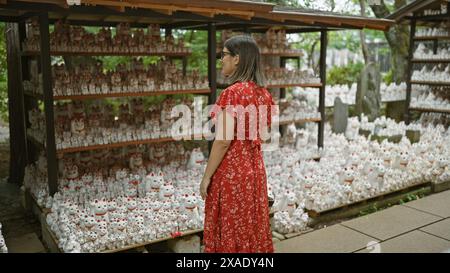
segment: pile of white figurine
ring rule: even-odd
[[[317,107],[311,102],[307,100],[307,97],[302,94],[298,89],[294,89],[291,96],[288,98],[284,98],[280,100],[276,103],[279,105],[279,121],[281,122],[320,118],[321,116],[319,111],[318,113]]]
[[[436,126],[434,125],[442,124],[446,126],[447,128],[450,124],[450,115],[441,113],[422,113],[418,121],[417,122],[423,126],[427,127],[427,126],[431,125]]]
[[[184,90],[207,89],[209,84],[206,77],[200,75],[198,70],[195,69],[183,76],[183,71],[168,61],[164,60],[146,67],[141,59],[133,59],[129,68],[124,64],[117,65],[113,71],[106,71],[102,65],[92,65],[76,66],[70,70],[63,64],[60,65],[56,64],[52,66],[53,92],[55,96],[87,95],[104,94],[112,94],[161,91],[174,90]],[[42,94],[42,88],[40,88],[36,69],[30,72],[30,80],[24,80],[23,85],[25,91],[34,94]]]
[[[450,100],[444,98],[440,96],[443,93],[435,92],[431,91],[419,92],[414,92],[411,97],[411,101],[410,105],[411,107],[420,108],[430,109],[443,110],[450,110]]]
[[[2,225],[0,222],[0,253],[8,253],[8,249],[6,245],[5,240],[3,236],[2,229]]]
[[[423,59],[440,60],[446,60],[450,59],[450,48],[438,48],[436,54],[434,54],[433,49],[427,48],[427,46],[423,43],[419,43],[419,44],[414,53],[414,59],[418,59],[419,60]]]
[[[436,183],[450,181],[450,136],[443,126],[431,127],[420,128],[421,138],[418,143],[411,144],[407,138],[403,137],[400,143],[396,144],[384,141],[380,144],[359,135],[350,141],[343,135],[332,134],[329,128],[325,131],[325,141],[320,162],[299,159],[303,150],[299,149],[296,153],[281,153],[273,152],[265,154],[265,160],[268,179],[269,196],[275,200],[274,210],[286,211],[298,208],[303,202],[306,209],[320,212],[365,199],[429,181]],[[397,129],[389,129],[397,132],[405,131],[405,125],[401,123]],[[286,226],[285,221],[282,224],[278,223],[280,233]],[[386,126],[395,127],[391,122],[386,122]],[[278,216],[279,221],[287,218]]]
[[[372,122],[369,122],[367,116],[361,115],[361,122],[359,123],[356,117],[350,118],[350,124],[359,124],[359,128],[370,132],[370,135],[384,136],[389,137],[401,135],[401,136],[405,136],[407,131],[414,131],[421,132],[421,125],[417,123],[413,123],[406,125],[403,121],[399,123],[392,119],[382,116],[376,119]]]
[[[406,87],[407,87],[405,82],[403,82],[398,85],[396,83],[392,83],[388,85],[386,85],[383,81],[380,86],[381,101],[384,102],[399,101],[406,100]]]
[[[318,135],[318,127],[317,123],[306,123],[299,129],[295,123],[290,123],[286,128],[282,138],[280,132],[272,132],[271,138],[269,142],[263,146],[264,154],[264,158],[269,157],[275,157],[281,160],[284,155],[290,155],[292,154],[303,160],[308,159],[319,158],[321,155],[322,149],[317,147]],[[302,153],[296,152],[301,149]]]
[[[448,28],[445,24],[446,23],[442,23],[439,27],[429,28],[418,28],[416,31],[415,36],[418,37],[428,37],[443,36],[447,36],[449,35]]]
[[[441,69],[439,65],[435,65],[431,70],[426,66],[422,66],[424,67],[420,70],[414,70],[412,76],[412,81],[438,82],[439,83],[449,83],[450,69],[450,65],[447,65],[445,68]]]
[[[341,99],[342,103],[349,105],[354,105],[356,101],[357,84],[353,83],[350,87],[346,84],[340,85],[326,85],[325,107],[333,107],[335,99],[338,97]],[[380,87],[381,101],[383,102],[400,101],[406,99],[406,83],[403,82],[398,85],[394,83],[389,84],[381,83]],[[297,87],[293,90],[297,92],[302,96],[306,97],[309,103],[318,107],[319,103],[319,94],[316,89],[312,88],[305,88]]]
[[[312,69],[303,70],[295,69],[290,69],[281,67],[279,68],[268,66],[266,66],[264,70],[265,75],[267,78],[267,85],[275,85],[298,84],[307,84],[320,83],[320,78],[316,77]]]
[[[146,33],[143,28],[139,28],[132,30],[129,23],[119,23],[114,31],[115,35],[112,35],[112,29],[108,27],[103,27],[96,33],[89,32],[87,29],[81,26],[72,26],[60,20],[55,23],[54,31],[50,35],[50,48],[52,51],[73,52],[92,52],[137,53],[141,53],[145,55],[157,53],[165,53],[169,54],[180,53],[190,53],[191,51],[185,45],[184,40],[181,36],[176,42],[173,35],[166,35],[163,39],[161,36],[159,24],[152,24],[147,27]],[[36,18],[27,23],[27,33],[26,38],[22,43],[22,47],[24,51],[39,51],[40,47],[40,38],[39,23]]]
[[[145,110],[142,99],[134,99],[129,102],[122,103],[119,107],[119,113],[116,117],[111,104],[101,105],[95,103],[89,105],[79,101],[64,103],[57,105],[55,109],[55,139],[57,149],[61,149],[114,143],[128,141],[133,141],[173,137],[188,137],[202,132],[202,123],[206,117],[200,122],[194,122],[195,114],[191,114],[191,117],[187,117],[193,126],[194,130],[189,125],[172,128],[178,118],[170,116],[177,103],[174,99],[168,98],[158,105],[153,105]],[[41,143],[45,144],[45,117],[43,112],[38,109],[29,110],[28,117],[31,125],[27,133]],[[185,105],[184,109],[189,108],[190,113],[201,113],[202,103],[198,100],[183,99],[180,104]]]
[[[340,85],[326,86],[325,106],[330,107],[334,106],[334,102],[336,98],[340,98],[343,104],[344,103],[350,105],[354,105],[355,103],[356,93],[357,89],[357,85],[358,84],[354,83],[349,88],[347,84]]]
[[[118,168],[113,170],[97,170],[93,172],[87,172],[82,175],[78,173],[78,167],[69,164],[64,168],[63,175],[58,184],[59,191],[51,198],[48,194],[45,157],[41,156],[36,164],[27,166],[24,181],[25,185],[36,198],[37,204],[50,210],[46,217],[46,221],[50,229],[56,236],[60,249],[65,252],[94,252],[122,248],[128,245],[142,243],[161,238],[173,236],[180,232],[203,228],[204,202],[197,193],[199,180],[206,165],[203,154],[197,148],[192,151],[186,166],[180,166],[176,164],[170,164],[166,166],[148,165],[149,169],[133,169],[135,162],[130,161],[130,168]]]
[[[440,9],[427,9],[423,11],[423,15],[425,16],[436,15],[442,15],[447,14],[447,4],[445,1],[441,3]]]

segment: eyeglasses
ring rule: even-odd
[[[221,59],[222,59],[227,55],[232,55],[232,53],[230,52],[221,51]]]

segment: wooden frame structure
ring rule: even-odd
[[[30,56],[18,49],[8,51],[8,74],[12,80],[14,75],[18,75],[8,88],[18,96],[11,97],[17,106],[10,118],[17,128],[10,133],[15,140],[14,144],[24,148],[27,160],[14,166],[23,170],[26,164],[31,162],[35,152],[34,145],[43,145],[27,137],[27,110],[36,107],[36,99],[43,100],[46,123],[46,141],[49,191],[52,196],[57,190],[57,158],[59,153],[80,151],[76,149],[56,150],[53,106],[55,100],[64,99],[53,95],[51,73],[51,55],[59,53],[50,51],[49,26],[62,19],[72,25],[95,26],[113,26],[126,21],[132,28],[145,27],[154,22],[169,33],[174,29],[191,29],[208,31],[208,70],[209,90],[186,92],[207,95],[210,104],[215,103],[217,86],[216,63],[216,31],[224,29],[242,30],[246,32],[263,32],[274,26],[283,27],[287,33],[321,32],[320,69],[321,84],[314,85],[320,90],[319,110],[324,117],[325,105],[326,63],[327,31],[369,28],[379,30],[386,30],[393,24],[392,20],[376,19],[303,10],[295,10],[277,7],[271,4],[240,1],[212,0],[208,1],[194,0],[124,0],[120,1],[104,0],[80,0],[80,5],[69,6],[66,0],[0,0],[0,21],[10,22],[17,28],[16,34],[18,43],[12,46],[18,47],[25,38],[25,21],[31,17],[38,17],[40,24],[40,68],[43,78],[43,95],[38,97],[23,93],[22,79],[27,77],[26,61]],[[318,138],[318,146],[323,146],[324,120],[313,119],[308,121],[319,123]],[[20,184],[23,179],[23,172],[12,177],[11,181]],[[169,139],[157,139],[141,143],[155,143],[169,141]],[[83,97],[83,99],[110,97],[115,95]],[[157,95],[171,93],[160,92],[134,95]],[[119,143],[114,145],[129,145],[137,143]],[[101,149],[104,147],[90,147],[89,149]],[[21,157],[15,153],[12,157]],[[185,68],[186,62],[184,58],[183,67]],[[170,92],[178,95],[180,92]],[[80,99],[75,96],[70,99]]]
[[[421,42],[428,41],[432,42],[433,52],[435,54],[437,53],[439,41],[450,40],[450,36],[446,36],[416,37],[415,34],[417,27],[424,26],[434,26],[443,22],[448,22],[450,19],[450,2],[445,2],[447,14],[429,15],[425,15],[424,11],[429,9],[440,10],[443,1],[437,0],[427,0],[423,1],[417,0],[404,6],[393,13],[386,17],[386,19],[394,20],[399,23],[404,23],[409,21],[410,27],[409,47],[408,58],[407,81],[406,79],[407,87],[405,114],[405,121],[408,125],[410,121],[412,111],[419,112],[429,112],[450,114],[450,111],[442,109],[419,108],[411,107],[411,96],[413,85],[446,86],[450,86],[450,84],[446,83],[420,81],[412,81],[412,77],[414,66],[432,64],[445,64],[450,62],[450,60],[422,60],[414,59],[415,42]]]
[[[208,1],[193,0],[188,2],[180,0],[165,1],[161,0],[129,0],[119,1],[97,0],[80,0],[80,5],[69,6],[66,0],[40,0],[36,1],[18,0],[1,0],[0,5],[0,20],[19,24],[20,38],[24,40],[24,20],[34,16],[39,16],[41,28],[41,68],[43,73],[45,114],[47,122],[47,134],[46,145],[48,152],[48,173],[50,191],[52,195],[57,191],[56,158],[53,118],[53,101],[60,98],[52,96],[51,75],[49,39],[48,26],[58,20],[63,19],[74,25],[99,26],[112,26],[122,22],[129,22],[131,27],[144,27],[151,23],[157,23],[169,32],[174,28],[208,30],[208,77],[210,84],[209,103],[213,103],[216,98],[216,45],[215,34],[218,29],[242,29],[248,32],[262,32],[271,27],[276,26],[284,27],[288,33],[314,32],[318,30],[321,34],[321,56],[320,67],[321,77],[319,110],[324,117],[325,79],[326,66],[325,59],[326,49],[327,31],[331,30],[368,28],[380,30],[387,30],[394,21],[312,11],[288,9],[276,7],[272,4],[243,1],[212,0]],[[319,146],[323,146],[323,133],[324,121],[319,121]],[[26,125],[26,112],[23,108],[22,113],[13,120]],[[27,148],[31,144],[27,142],[25,135],[16,135]],[[29,98],[25,98],[25,108],[33,103]],[[19,97],[24,97],[22,87],[17,85],[17,90],[21,93]],[[21,72],[26,75],[26,70],[22,66]],[[26,53],[19,58],[26,58]],[[22,178],[16,178],[18,183]],[[32,153],[27,153],[27,158]]]

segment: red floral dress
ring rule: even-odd
[[[259,252],[264,253],[273,252],[273,246],[269,218],[269,213],[267,189],[267,181],[261,148],[261,140],[258,132],[256,139],[249,137],[249,116],[246,114],[245,131],[247,137],[243,140],[237,140],[237,122],[235,122],[235,137],[211,180],[208,190],[208,194],[205,203],[205,213],[204,236],[205,252]],[[236,111],[229,111],[229,105],[235,106],[240,105],[244,107],[255,105],[258,110],[258,105],[267,105],[267,121],[270,127],[271,110],[274,103],[271,95],[266,89],[258,87],[255,83],[251,82],[238,82],[229,87],[222,92],[211,112],[213,120],[220,109],[224,109],[237,118]]]

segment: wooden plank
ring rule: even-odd
[[[56,56],[175,56],[182,57],[191,55],[191,52],[182,52],[178,53],[168,52],[135,52],[137,53],[131,52],[104,52],[106,51],[100,52],[71,52],[55,51],[51,51],[51,55]],[[35,56],[40,55],[40,51],[25,51],[20,55],[25,56]]]
[[[261,52],[260,54],[263,56],[274,56],[283,57],[296,58],[304,56],[302,52]],[[216,51],[216,57],[219,58],[220,58],[220,51]]]
[[[450,40],[450,36],[423,36],[421,37],[414,37],[415,42],[416,41],[433,40]]]
[[[130,245],[123,248],[110,250],[103,251],[102,253],[113,253],[120,252],[145,246],[164,241],[171,240],[176,238],[180,238],[185,236],[199,233],[203,232],[203,229],[199,229],[195,230],[191,230],[187,231],[181,233],[181,235],[174,237],[165,237],[142,243]]]
[[[40,47],[41,51],[40,58],[40,64],[42,80],[43,97],[45,120],[46,124],[45,128],[46,134],[46,140],[47,172],[47,177],[49,190],[49,194],[52,196],[57,192],[58,170],[56,154],[55,129],[54,118],[54,107],[52,81],[52,71],[50,49],[50,44],[49,21],[48,14],[47,12],[39,14]]]
[[[101,149],[114,148],[127,146],[144,144],[157,143],[176,141],[172,137],[168,137],[166,138],[149,139],[145,140],[129,141],[113,143],[100,145],[96,145],[77,147],[61,149],[57,150],[58,155],[61,155],[67,153],[74,153],[84,151],[97,150]],[[191,139],[203,138],[203,136],[199,135],[194,135],[190,137],[192,138]]]
[[[322,29],[320,37],[320,58],[319,62],[320,78],[321,83],[319,95],[319,104],[318,109],[321,114],[321,117],[326,118],[325,111],[325,104],[326,82],[327,78],[326,71],[327,67],[326,62],[326,58],[328,43],[328,32]],[[322,148],[324,144],[324,132],[325,122],[323,119],[318,125],[318,142],[317,144],[319,148]]]
[[[81,100],[98,99],[105,98],[126,97],[130,97],[153,96],[165,95],[186,94],[209,94],[211,90],[207,89],[194,89],[190,90],[179,90],[157,91],[133,92],[114,93],[98,94],[74,95],[53,96],[55,100]]]
[[[374,201],[375,200],[381,200],[385,199],[389,195],[402,193],[409,192],[420,187],[430,187],[432,183],[428,182],[424,182],[416,184],[407,186],[397,190],[385,193],[381,193],[349,204],[343,204],[336,207],[327,209],[322,211],[307,210],[308,213],[311,218],[317,217],[325,214],[337,211],[341,209],[343,209],[351,207],[369,203]]]
[[[154,3],[150,3],[147,1],[121,1],[99,0],[82,0],[82,3],[96,5],[101,5],[115,7],[141,8],[164,11],[171,11],[169,12],[178,11],[183,11],[197,13],[210,14],[214,14],[241,15],[253,17],[255,13],[252,11],[247,11],[229,8],[224,9],[207,7],[197,7],[182,5],[176,5],[172,3],[164,4]]]
[[[412,59],[411,61],[414,63],[450,63],[450,59]]]
[[[444,109],[439,109],[423,108],[413,107],[409,107],[409,110],[423,112],[430,112],[439,113],[450,114],[450,110]]]
[[[149,245],[161,242],[183,237],[189,235],[201,233],[203,232],[203,229],[199,229],[195,230],[182,231],[180,235],[172,237],[173,236],[165,237],[137,244],[128,245],[122,248],[112,249],[99,252],[102,253],[116,253],[138,248]],[[41,223],[43,240],[47,245],[51,252],[56,253],[60,253],[64,252],[58,247],[58,240],[54,234],[47,225],[45,221]]]
[[[320,122],[321,120],[321,118],[315,118],[311,119],[306,119],[296,120],[292,120],[282,121],[277,124],[279,125],[287,125],[293,123],[301,123],[316,122]],[[274,124],[276,124],[275,122]]]
[[[446,86],[450,86],[450,82],[447,83],[443,82],[437,82],[421,81],[411,81],[411,84],[429,85]]]
[[[266,89],[267,88],[284,88],[295,87],[314,88],[320,88],[323,86],[322,83],[299,83],[297,84],[279,84],[267,85]],[[219,87],[224,88],[228,87],[230,85],[223,83],[218,83]]]
[[[358,204],[350,206],[346,210],[344,209],[333,210],[333,211],[327,213],[319,214],[315,217],[311,217],[312,219],[309,226],[313,227],[320,223],[332,222],[337,220],[355,217],[360,216],[361,212],[375,208],[381,208],[397,204],[402,200],[411,195],[422,194],[426,195],[432,192],[430,186],[426,186],[413,189],[406,193],[395,193],[384,196],[384,198],[378,198],[373,200],[369,200],[366,204]]]
[[[288,52],[282,53],[266,52],[262,52],[261,55],[266,56],[272,56],[289,57],[302,57],[303,55],[303,53],[299,52],[294,52],[290,53]]]
[[[450,181],[446,181],[448,182],[436,183],[432,183],[432,191],[435,193],[441,192],[443,191],[450,190]]]
[[[267,88],[279,88],[296,87],[302,87],[309,88],[307,87],[314,88],[318,88],[322,87],[322,83],[300,83],[298,84],[280,84],[268,85]]]
[[[43,223],[41,223],[41,227],[42,239],[46,246],[48,250],[52,253],[60,253],[63,252],[59,249],[58,244],[56,238],[53,234],[53,233],[45,222]]]
[[[25,125],[28,117],[25,108],[22,91],[22,67],[20,59],[20,41],[21,29],[17,23],[6,23],[4,32],[1,34],[7,40],[4,44],[4,57],[7,63],[7,70],[1,72],[3,76],[7,76],[7,89],[1,91],[7,96],[7,100],[0,102],[4,105],[6,105],[7,109],[10,135],[9,146],[10,150],[9,157],[9,172],[8,182],[18,185],[22,184],[25,166],[28,164],[28,149],[26,143],[26,134]]]

